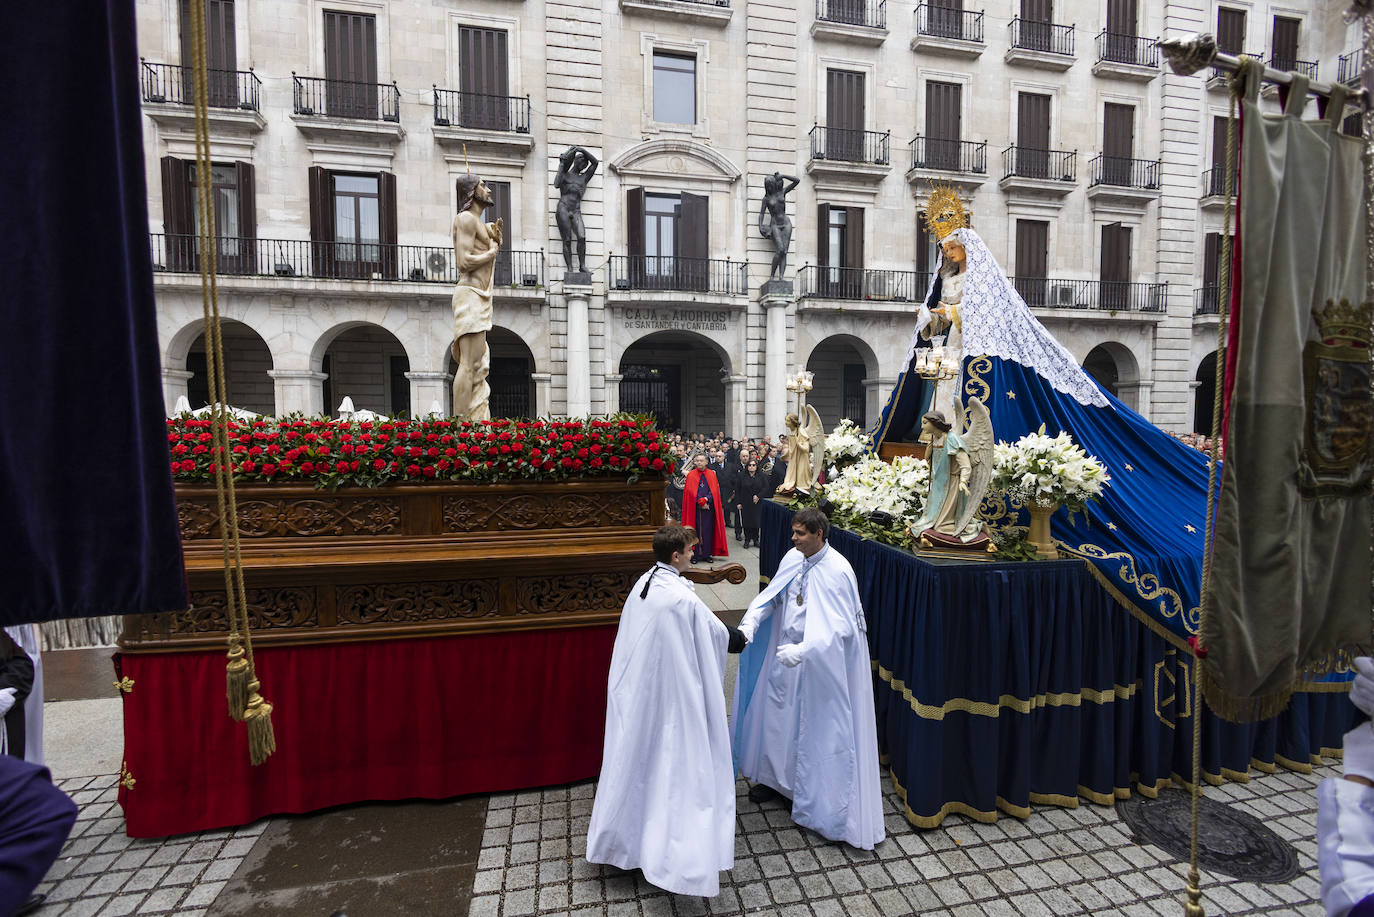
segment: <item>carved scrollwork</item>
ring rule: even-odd
[[[177,502],[179,528],[183,539],[210,538],[216,531],[218,517],[214,508],[205,502],[182,499]]]
[[[314,589],[299,587],[285,587],[276,589],[248,589],[246,593],[249,624],[253,630],[269,630],[317,627],[319,622]],[[230,629],[225,595],[224,591],[205,591],[190,593],[191,608],[169,615],[171,635],[186,634],[228,633]]]
[[[449,496],[444,499],[442,513],[444,527],[447,532],[461,532],[609,527],[622,527],[647,524],[651,516],[650,497],[644,493],[628,493],[491,496]]]
[[[240,534],[244,537],[294,537],[364,535],[380,535],[398,533],[401,522],[399,502],[393,499],[370,497],[360,499],[338,498],[276,499],[243,500],[237,507]],[[207,503],[182,499],[177,505],[183,539],[214,538],[219,532],[219,517],[214,507]]]
[[[621,571],[606,573],[582,573],[518,579],[516,614],[564,614],[580,612],[615,611],[620,609],[636,578],[633,573]]]
[[[418,623],[490,617],[498,614],[498,581],[494,579],[478,580],[375,584],[339,587],[336,592],[337,621],[340,626],[385,623]]]

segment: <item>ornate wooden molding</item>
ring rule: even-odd
[[[499,581],[494,579],[460,581],[369,584],[337,587],[335,591],[336,621],[340,627],[381,623],[433,623],[464,619],[494,617],[500,614],[498,603]]]

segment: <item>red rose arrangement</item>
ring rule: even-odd
[[[374,487],[398,482],[556,480],[613,476],[667,475],[674,469],[671,454],[651,419],[626,415],[604,419],[532,420],[497,419],[478,422],[438,419],[355,422],[297,416],[228,421],[230,464],[239,481],[308,481],[322,488],[349,486]],[[166,420],[172,475],[177,482],[210,481],[220,459],[213,441],[210,420],[184,415]]]
[[[698,508],[707,508],[710,504],[709,498],[705,497],[699,497],[697,501]]]

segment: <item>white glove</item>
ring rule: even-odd
[[[0,717],[5,716],[14,706],[16,702],[16,689],[12,687],[0,689]]]
[[[1374,782],[1374,727],[1368,721],[1360,724],[1345,734],[1344,739],[1343,773],[1347,776],[1358,776]]]
[[[756,631],[756,624],[747,620],[743,620],[737,629],[744,635],[747,642],[752,644]]]
[[[1350,700],[1358,708],[1367,715],[1374,716],[1374,660],[1369,657],[1357,657],[1354,661],[1356,673],[1350,692]]]
[[[776,654],[777,661],[782,665],[789,667],[793,667],[799,664],[802,660],[803,653],[801,645],[795,644],[789,644],[780,647]]]

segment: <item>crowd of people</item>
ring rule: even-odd
[[[718,431],[715,435],[676,433],[667,438],[675,461],[675,471],[665,489],[668,517],[693,526],[703,537],[692,562],[709,561],[714,556],[725,556],[711,528],[714,513],[700,513],[714,500],[718,500],[723,532],[733,529],[735,541],[746,547],[759,545],[760,502],[773,496],[786,477],[787,463],[785,459],[786,434],[779,436],[776,443],[768,437],[757,439],[733,439]],[[698,464],[697,455],[705,459],[701,470],[711,471],[711,476],[701,474],[689,483],[689,477]],[[713,497],[708,492],[711,477],[717,483],[718,495]],[[684,492],[690,489],[692,499],[684,504]],[[696,491],[705,486],[700,497]]]

